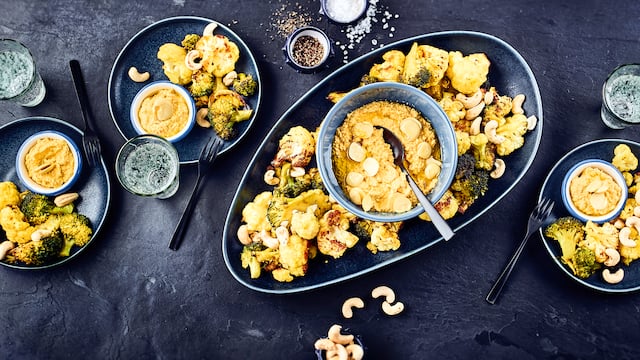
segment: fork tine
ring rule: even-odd
[[[213,138],[207,143],[207,145],[203,151],[203,156],[204,160],[210,163],[214,161],[220,149],[222,144],[222,140],[218,137],[217,136]]]

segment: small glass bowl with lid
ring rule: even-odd
[[[367,9],[368,0],[321,0],[321,7],[322,11],[332,22],[339,24],[347,24],[354,23],[364,15]]]

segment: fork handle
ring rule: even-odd
[[[184,211],[177,225],[169,244],[169,248],[174,251],[177,250],[181,242],[190,219],[195,204],[196,192],[197,194],[203,177],[199,170],[197,177],[197,179]]]
[[[496,301],[508,279],[514,268],[528,240],[532,233],[528,231],[527,233],[514,253],[512,257],[496,281],[486,297],[486,301],[494,305]]]
[[[81,69],[78,60],[72,59],[69,63],[78,101],[79,101],[85,126],[87,129],[91,129],[90,121],[91,117],[90,107]]]

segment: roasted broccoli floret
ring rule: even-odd
[[[196,34],[186,34],[184,38],[181,43],[182,47],[184,47],[187,52],[192,50],[194,49],[196,44],[200,38],[200,35]]]
[[[239,94],[247,97],[252,95],[255,93],[258,84],[251,74],[238,73],[237,78],[233,81],[232,89]]]
[[[358,237],[362,241],[368,241],[371,239],[371,235],[373,231],[373,225],[372,221],[367,220],[363,219],[359,219],[352,224],[351,225],[349,231]]]
[[[194,98],[198,98],[204,96],[208,96],[215,90],[216,86],[215,78],[210,74],[204,71],[197,71],[192,76],[192,82],[188,88],[191,94]]]
[[[277,196],[281,195],[290,198],[294,198],[296,197],[305,191],[313,189],[319,189],[325,191],[317,168],[313,168],[301,176],[293,177],[291,175],[292,165],[286,161],[279,170],[278,176],[280,180],[278,186],[274,191],[274,195]]]
[[[425,65],[424,67],[420,67],[418,71],[414,75],[407,79],[403,79],[403,83],[404,82],[409,85],[420,88],[427,84],[431,78],[431,74],[428,68]]]
[[[563,261],[568,264],[572,262],[578,245],[585,237],[585,232],[583,224],[576,218],[569,216],[565,216],[556,220],[545,228],[544,235],[559,242],[561,248]]]
[[[21,244],[10,251],[6,259],[9,263],[21,263],[38,266],[43,265],[58,257],[63,246],[64,241],[60,229],[56,229],[48,235],[43,237],[37,241],[31,241]]]
[[[73,203],[60,207],[56,206],[52,199],[44,195],[31,192],[27,192],[20,204],[20,209],[25,216],[26,220],[33,225],[39,225],[46,221],[49,216],[53,214],[69,214],[73,212],[74,207]]]
[[[289,198],[281,195],[279,196],[273,196],[267,209],[267,218],[272,227],[278,227],[284,221],[290,221],[294,211],[306,212],[309,206],[316,205],[317,207],[316,214],[324,214],[327,210],[331,208],[331,204],[327,195],[321,190],[317,189],[313,189],[304,192],[294,198]]]
[[[360,86],[362,86],[374,83],[380,81],[375,77],[370,75],[370,74],[366,74],[362,76],[360,80]]]
[[[208,106],[209,110],[208,114],[208,118],[217,134],[223,139],[228,140],[234,137],[236,133],[235,124],[242,121],[248,120],[254,111],[246,108],[246,104],[240,95],[231,90],[220,90],[214,92],[210,97]]]
[[[473,155],[469,153],[466,153],[458,157],[457,166],[455,175],[455,179],[465,178],[471,175],[475,170],[475,165],[476,161]]]
[[[463,213],[480,197],[483,196],[488,189],[489,173],[488,171],[481,169],[473,169],[472,171],[465,175],[455,179],[452,183],[450,188],[458,202],[459,203],[458,212]]]
[[[588,248],[583,247],[579,247],[575,252],[572,264],[568,264],[572,269],[575,275],[581,278],[587,278],[591,276],[594,272],[601,268],[601,264],[597,263],[594,251]]]
[[[58,225],[64,240],[64,245],[60,252],[60,256],[66,257],[70,255],[70,252],[73,246],[82,247],[88,243],[93,233],[91,226],[90,219],[84,215],[77,213],[70,214],[58,215]]]

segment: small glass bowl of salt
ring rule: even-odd
[[[331,20],[336,23],[345,24],[353,23],[364,15],[367,7],[367,0],[322,0],[321,2],[322,12]]]

